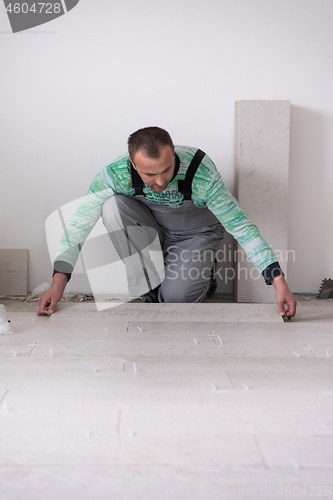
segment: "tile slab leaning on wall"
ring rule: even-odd
[[[290,116],[290,101],[284,100],[242,100],[235,103],[235,195],[246,214],[257,226],[262,236],[272,248],[286,276],[287,276],[287,238],[288,204],[289,146]],[[246,255],[237,243],[235,290],[235,301],[240,302],[249,302],[266,303],[275,302],[275,289],[271,286],[267,286],[259,272],[252,264],[246,260]]]
[[[27,295],[28,275],[28,249],[0,249],[0,295]]]

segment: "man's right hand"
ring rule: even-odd
[[[62,299],[65,288],[67,283],[67,276],[61,273],[54,274],[53,283],[50,289],[42,295],[39,301],[37,309],[37,315],[50,315],[55,312],[57,303]]]

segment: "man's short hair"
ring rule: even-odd
[[[138,130],[130,135],[128,139],[128,147],[129,155],[133,161],[136,152],[140,151],[149,158],[156,159],[160,158],[160,149],[166,146],[170,146],[173,150],[174,146],[172,140],[168,132],[161,128],[155,126],[153,127],[146,127]]]

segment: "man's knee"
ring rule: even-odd
[[[160,290],[160,296],[161,302],[170,303],[191,303],[200,302],[205,297],[207,289],[207,285],[197,282],[195,287],[194,283],[189,280],[175,281],[164,279],[161,285]]]
[[[140,202],[122,194],[117,194],[105,201],[102,208],[102,220],[105,227],[110,231],[118,230],[130,226],[145,225],[140,215],[142,215],[142,208]]]
[[[106,220],[114,218],[118,218],[123,209],[126,205],[126,199],[125,201],[126,196],[119,194],[120,195],[116,195],[112,196],[105,201],[102,207],[102,216],[103,222]]]
[[[162,302],[169,303],[185,303],[187,295],[186,290],[183,286],[181,286],[177,283],[164,280],[161,285],[160,289],[160,293]]]

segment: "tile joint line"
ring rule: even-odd
[[[262,451],[259,444],[256,436],[254,434],[253,436],[254,440],[256,444],[256,445],[261,457],[265,468],[268,469],[268,466]]]
[[[7,389],[7,390],[3,396],[0,401],[0,405],[1,405],[7,395],[9,391],[9,389]]]
[[[120,432],[120,427],[121,413],[121,409],[119,409],[118,414],[117,430],[116,432],[118,436]]]

